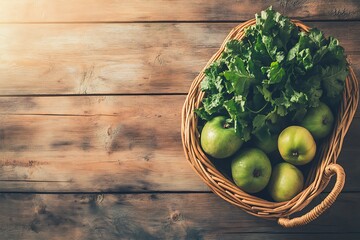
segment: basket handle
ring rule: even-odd
[[[345,182],[345,174],[344,170],[340,165],[336,164],[331,164],[326,167],[324,172],[325,174],[325,178],[330,179],[332,175],[336,173],[337,177],[334,187],[327,197],[318,205],[310,211],[304,215],[292,219],[286,218],[278,218],[278,222],[281,226],[289,228],[299,226],[305,225],[314,220],[318,217],[335,202],[336,199],[343,187]]]

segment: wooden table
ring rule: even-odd
[[[288,16],[306,21],[308,25],[317,27],[341,41],[358,76],[360,76],[360,1],[321,0],[317,1],[286,0],[282,1],[195,0],[191,1],[140,0],[128,1],[104,0],[3,0],[0,4],[0,233],[0,239],[220,239],[360,239],[360,119],[357,113],[346,139],[338,163],[344,167],[347,175],[345,188],[334,205],[319,219],[304,227],[293,229],[283,229],[274,222],[256,218],[231,205],[212,193],[193,171],[184,156],[180,136],[180,111],[191,82],[233,27],[270,5]],[[333,180],[330,185],[311,206],[325,197],[333,184]]]

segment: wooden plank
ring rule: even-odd
[[[37,191],[93,192],[97,191],[114,192],[181,191],[208,191],[207,187],[193,171],[184,156],[180,136],[180,112],[185,96],[108,96],[104,97],[90,96],[56,97],[0,97],[0,191],[22,192]],[[359,155],[358,142],[360,130],[360,119],[356,118],[346,138],[339,163],[343,165],[347,173],[347,181],[344,191],[359,191],[360,172],[360,164],[356,164],[355,156]]]
[[[175,0],[171,1],[161,0],[151,0],[147,1],[139,0],[127,1],[105,0],[78,0],[74,1],[58,0],[53,1],[41,0],[14,0],[10,1],[2,1],[0,5],[0,22],[102,22],[135,21],[213,21],[222,20],[233,21],[246,20],[254,17],[254,14],[266,8],[271,5],[277,10],[289,16],[297,18],[306,19],[336,20],[341,19],[359,19],[360,15],[359,11],[360,7],[357,1],[322,0],[318,1],[298,1],[294,0],[284,1],[253,1],[247,0],[243,1],[233,0],[226,1],[226,4],[220,1],[212,0]]]
[[[2,190],[16,191],[20,190],[53,191],[61,190],[76,191],[147,191],[175,189],[179,191],[187,190],[189,186],[194,186],[194,190],[206,190],[205,186],[190,169],[190,167],[183,159],[180,136],[180,108],[185,96],[127,96],[122,97],[97,97],[83,98],[79,97],[39,98],[28,99],[24,101],[25,107],[18,101],[13,102],[20,108],[37,109],[44,115],[0,115],[0,122],[1,180],[4,180],[1,185]],[[62,116],[52,115],[54,110],[66,115]],[[11,100],[7,100],[2,105],[6,107]],[[47,107],[55,109],[47,112]],[[96,115],[87,116],[94,111]],[[41,104],[48,106],[42,109]],[[27,110],[18,110],[23,113]],[[76,116],[83,113],[85,116]],[[73,111],[78,111],[75,116]]]
[[[193,79],[204,66],[208,60],[216,51],[227,34],[238,23],[175,23],[129,24],[6,24],[0,25],[0,95],[63,94],[102,94],[167,93],[186,93]],[[360,42],[357,34],[360,30],[360,22],[316,22],[309,24],[323,29],[326,34],[338,37],[349,54],[354,67],[358,75],[360,74],[360,53],[358,49]]]
[[[211,193],[202,194],[165,194],[93,195],[73,194],[65,195],[1,194],[0,223],[0,230],[4,239],[34,239],[38,240],[47,239],[130,239],[224,239],[237,239],[241,236],[250,236],[250,239],[266,234],[266,239],[286,239],[293,238],[300,239],[295,236],[303,236],[307,239],[322,239],[333,234],[338,237],[358,237],[360,224],[358,217],[360,213],[360,193],[353,193],[341,194],[333,206],[318,219],[306,226],[293,229],[284,229],[275,222],[252,216],[233,206]],[[333,235],[330,239],[335,239]]]
[[[224,235],[219,234],[214,236],[210,236],[210,239],[219,239],[216,237],[221,237],[222,240],[244,239],[249,240],[269,239],[270,240],[290,240],[288,239],[297,240],[333,240],[344,239],[351,240],[349,239],[355,240],[360,238],[360,234],[358,233],[309,233],[305,234],[299,233],[270,233],[272,232],[266,233],[242,233],[231,233]]]

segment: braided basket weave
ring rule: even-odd
[[[315,219],[333,204],[344,185],[345,179],[345,173],[342,167],[336,163],[342,147],[343,141],[356,111],[359,97],[358,82],[353,70],[349,65],[349,74],[346,80],[342,100],[335,119],[335,124],[333,132],[326,142],[319,148],[318,161],[315,161],[308,174],[304,189],[300,193],[290,200],[285,202],[271,202],[249,194],[243,191],[236,186],[231,179],[226,178],[214,165],[208,158],[203,151],[199,143],[199,139],[200,135],[197,128],[197,118],[194,113],[194,109],[198,108],[204,95],[200,88],[200,84],[204,77],[203,71],[195,78],[191,86],[182,110],[182,120],[181,131],[183,148],[187,159],[193,168],[203,180],[211,189],[215,193],[228,202],[241,208],[250,214],[267,219],[277,220],[280,225],[286,227],[292,227],[304,225]],[[305,207],[317,196],[323,191],[328,184],[331,177],[336,174],[336,182],[332,190],[321,203],[307,213],[299,217],[290,219],[290,215],[301,210]],[[236,39],[241,40],[244,36],[244,28],[255,24],[255,18],[236,27],[230,32],[217,52],[209,61],[204,69],[208,68],[212,62],[216,61],[224,50],[227,42],[232,39]],[[307,32],[310,28],[299,21],[291,21],[303,31]]]

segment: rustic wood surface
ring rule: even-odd
[[[192,81],[208,60],[216,51],[230,30],[239,23],[215,23],[152,23],[90,24],[86,23],[78,24],[0,24],[0,80],[0,95],[67,94],[98,94],[187,93]],[[360,39],[357,35],[360,31],[360,22],[311,22],[307,25],[319,27],[327,34],[337,37],[345,48],[356,73],[360,76]]]
[[[357,0],[344,1],[336,0],[319,0],[315,1],[297,0],[280,0],[276,1],[262,0],[227,0],[226,2],[215,0],[134,0],[130,1],[104,0],[78,0],[74,1],[62,0],[6,0],[1,4],[0,13],[0,22],[122,22],[145,21],[231,21],[246,20],[253,17],[255,12],[256,13],[271,5],[279,11],[281,11],[292,17],[311,20],[340,20],[344,19],[353,20],[358,20],[360,17],[360,7]]]
[[[355,193],[343,193],[331,209],[315,222],[300,229],[284,229],[273,222],[249,215],[233,206],[211,193],[154,193],[150,194],[73,194],[69,195],[59,194],[52,195],[38,194],[0,194],[0,213],[2,217],[0,228],[3,239],[22,239],[47,240],[51,235],[53,239],[190,239],[240,239],[245,236],[251,239],[259,239],[263,236],[267,239],[298,239],[303,238],[312,239],[350,239],[346,237],[358,237],[360,206],[356,203],[360,201],[360,195]],[[316,203],[325,196],[322,193]]]
[[[271,5],[288,16],[306,21],[309,26],[317,27],[340,40],[356,73],[360,78],[360,21],[360,1],[321,0],[317,1],[287,0],[276,1],[160,0],[119,1],[115,0],[5,0],[0,3],[0,239],[210,239],[360,239],[360,166],[359,161],[360,115],[358,111],[347,136],[338,163],[344,167],[347,175],[345,187],[336,203],[320,218],[307,226],[294,229],[283,229],[274,222],[254,217],[229,204],[213,194],[193,171],[184,158],[180,137],[180,111],[191,82],[222,42],[228,32],[240,22],[254,17],[255,13]],[[334,183],[332,179],[327,189],[303,213],[319,203],[331,189]]]

